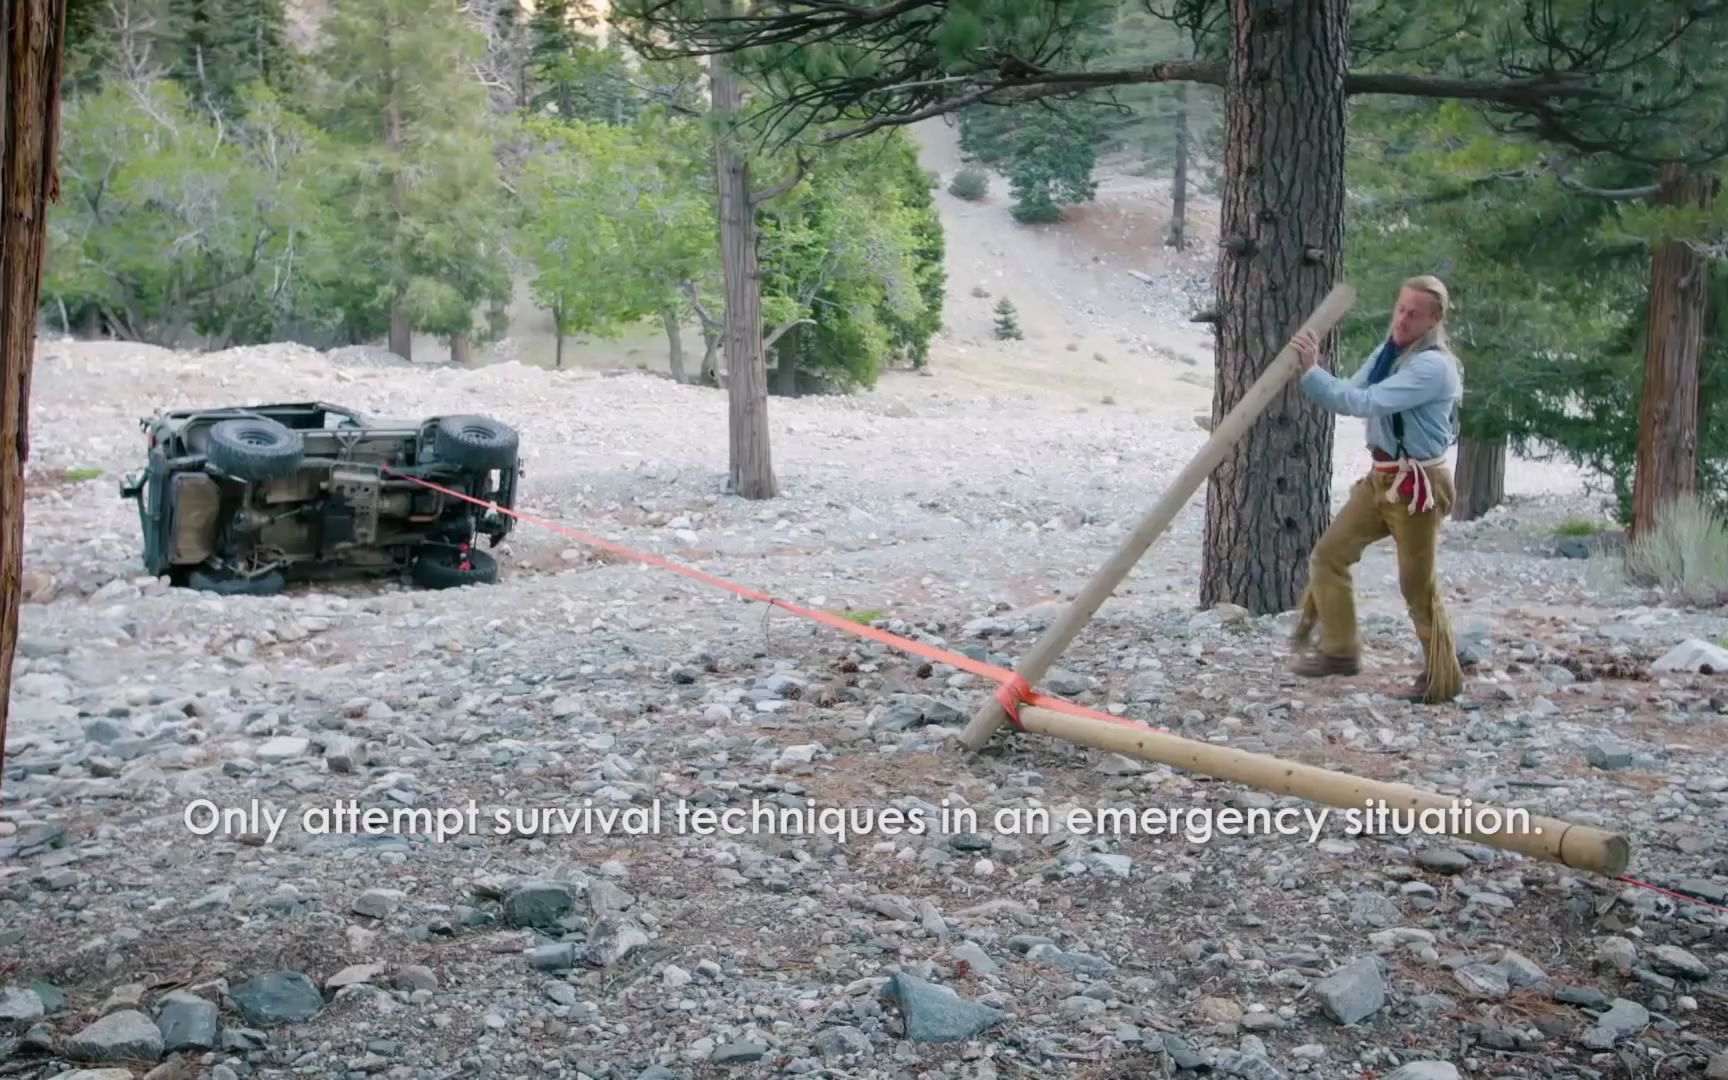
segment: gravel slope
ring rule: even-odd
[[[522,524],[497,587],[436,593],[357,583],[261,599],[192,595],[139,576],[136,515],[115,494],[117,474],[143,461],[135,418],[170,403],[323,398],[399,416],[453,409],[502,417],[524,432],[527,512],[820,609],[880,611],[887,628],[1011,666],[1204,439],[1185,405],[1097,407],[1078,399],[1008,400],[946,379],[895,375],[870,396],[770,403],[782,498],[751,505],[724,495],[724,397],[639,374],[606,377],[502,365],[471,371],[373,366],[285,346],[198,357],[133,346],[43,341],[33,393],[26,590],[0,830],[0,1068],[24,1077],[121,1067],[110,1075],[308,1077],[1132,1077],[1190,1068],[1247,1077],[1728,1075],[1728,922],[1719,910],[1443,837],[1266,836],[1094,835],[1063,829],[1069,808],[1250,809],[1310,804],[1023,735],[973,755],[952,742],[987,683]],[[1728,637],[1725,614],[1664,607],[1553,551],[1552,524],[1595,509],[1568,469],[1514,463],[1511,507],[1444,537],[1446,599],[1479,666],[1460,706],[1424,710],[1391,700],[1416,659],[1388,550],[1371,550],[1357,575],[1372,655],[1362,677],[1319,686],[1283,674],[1285,621],[1193,610],[1202,504],[1196,498],[1042,687],[1196,737],[1625,831],[1639,878],[1728,905],[1728,681],[1649,667],[1679,641]],[[943,802],[978,813],[978,826],[909,834],[881,821],[715,835],[678,827],[677,807],[898,811],[940,827]],[[350,804],[382,811],[474,808],[476,826],[453,835],[325,830],[304,814]],[[575,830],[495,829],[494,811],[658,808],[658,832],[578,820]],[[284,816],[198,837],[196,801]],[[1339,432],[1338,496],[1359,467],[1359,427]],[[1051,830],[1015,833],[996,814],[1048,808]]]

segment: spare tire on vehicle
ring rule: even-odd
[[[208,460],[215,467],[235,478],[248,481],[263,481],[290,475],[300,467],[304,450],[299,433],[276,421],[264,418],[244,417],[219,421],[209,431]]]
[[[412,565],[412,578],[419,586],[430,589],[445,589],[477,584],[495,584],[499,573],[496,561],[491,555],[472,547],[465,550],[441,548],[433,548],[419,555]]]
[[[512,468],[516,460],[519,446],[519,434],[511,427],[489,417],[465,415],[441,418],[434,439],[434,449],[440,459],[462,468],[487,470]]]

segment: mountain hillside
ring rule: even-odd
[[[1148,396],[1164,404],[1210,405],[1212,338],[1209,326],[1189,320],[1210,301],[1210,271],[1216,222],[1215,204],[1189,196],[1188,250],[1179,253],[1163,245],[1170,212],[1169,181],[1130,176],[1101,161],[1095,200],[1065,209],[1063,222],[1042,226],[1017,224],[1008,213],[1012,199],[1005,176],[992,173],[989,194],[977,204],[949,195],[945,186],[962,164],[956,127],[940,118],[914,126],[923,165],[942,179],[935,196],[945,230],[949,281],[944,332],[932,353],[937,375],[1025,390],[1060,390],[1091,398]],[[994,306],[1004,296],[1015,305],[1024,340],[1003,342],[993,338]]]

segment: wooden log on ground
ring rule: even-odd
[[[1143,517],[1125,543],[1074,598],[1015,669],[1029,686],[1036,687],[1063,651],[1212,472],[1298,370],[1297,353],[1288,342],[1232,410],[1216,426],[1207,442],[1178,476],[1160,500]],[[1333,288],[1302,326],[1323,340],[1357,299],[1354,288],[1342,282]],[[972,717],[959,738],[971,750],[984,747],[1007,717],[1000,703],[992,696]]]
[[[1129,723],[1115,723],[1034,706],[1021,706],[1018,712],[1023,730],[1235,782],[1268,792],[1294,796],[1322,804],[1374,814],[1382,804],[1391,811],[1439,811],[1443,822],[1458,820],[1462,827],[1442,831],[1458,838],[1611,877],[1623,874],[1630,860],[1630,842],[1621,834],[1548,817],[1433,794],[1404,784],[1379,781],[1247,751],[1189,739]],[[1485,811],[1498,811],[1500,826],[1485,818]],[[1374,818],[1365,816],[1363,824],[1371,827]],[[1490,828],[1472,828],[1472,820]]]

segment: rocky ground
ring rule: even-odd
[[[510,364],[469,371],[374,366],[284,346],[198,357],[133,346],[42,341],[33,389],[25,592],[0,814],[0,1076],[43,1077],[836,1077],[1728,1077],[1728,911],[1444,836],[1145,834],[1076,831],[1068,811],[1116,807],[1188,813],[1315,805],[1025,734],[970,753],[954,741],[988,681],[610,554],[537,523],[517,527],[498,586],[439,593],[359,582],[259,598],[190,594],[140,575],[137,513],[115,487],[144,457],[135,419],[165,405],[322,398],[394,415],[481,411],[522,429],[525,512],[818,609],[851,612],[899,634],[1011,667],[1202,443],[1189,406],[996,397],[942,377],[893,376],[869,396],[771,403],[781,498],[749,504],[724,493],[724,398],[642,374],[556,373]],[[1463,702],[1429,709],[1395,701],[1416,657],[1388,550],[1371,550],[1357,575],[1370,651],[1363,676],[1319,685],[1285,675],[1287,620],[1195,609],[1202,503],[1195,499],[1041,687],[1190,737],[1622,831],[1634,845],[1630,874],[1684,896],[1728,906],[1728,678],[1659,664],[1678,644],[1728,639],[1728,612],[1690,610],[1613,580],[1606,560],[1557,556],[1556,524],[1600,511],[1568,469],[1514,462],[1505,509],[1444,536],[1445,597],[1476,664]],[[1359,424],[1340,425],[1337,495],[1360,469]],[[718,810],[826,811],[718,832]],[[1012,818],[1042,807],[1050,827],[1016,831]]]

